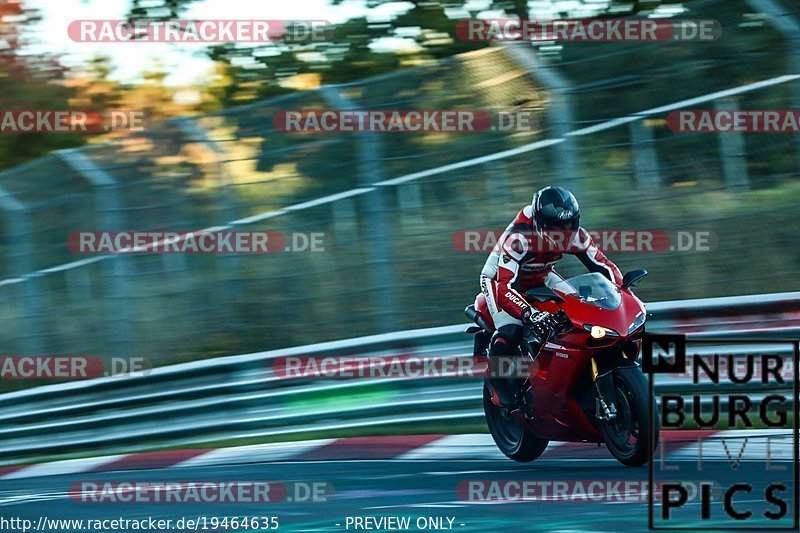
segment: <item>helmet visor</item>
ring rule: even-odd
[[[549,220],[546,229],[558,231],[569,230],[574,231],[578,229],[579,225],[579,219],[577,218],[566,220]]]

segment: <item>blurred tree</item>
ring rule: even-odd
[[[165,80],[168,74],[163,64],[157,63],[142,73],[142,82],[128,88],[124,98],[125,106],[134,109],[143,111],[149,123],[157,123],[174,116],[184,114],[184,107],[176,104],[174,100],[175,89],[165,85]]]
[[[122,84],[111,77],[113,67],[107,56],[96,56],[80,67],[68,69],[61,64],[57,55],[40,51],[36,46],[35,25],[41,20],[38,11],[26,5],[25,0],[0,0],[0,110],[59,110],[76,109],[103,112],[113,109],[145,110],[148,124],[173,116],[194,113],[201,109],[220,107],[211,90],[204,94],[201,88],[182,88],[166,87],[164,81],[167,73],[163,67],[158,65],[143,74],[143,82],[135,85]],[[11,167],[59,149],[81,146],[91,139],[106,133],[69,134],[41,132],[5,133],[0,134],[0,168]],[[176,103],[175,94],[181,91],[198,93],[197,102],[188,105]]]
[[[89,60],[87,65],[83,69],[74,71],[69,79],[64,82],[66,86],[73,88],[75,93],[70,99],[70,107],[81,109],[109,109],[119,107],[122,95],[122,88],[118,82],[110,78],[112,70],[111,59],[106,56],[95,56]]]
[[[342,83],[392,71],[401,67],[442,58],[487,46],[487,43],[463,42],[456,37],[456,26],[461,19],[476,16],[485,11],[499,12],[509,17],[529,18],[531,1],[525,0],[486,0],[482,3],[465,0],[368,0],[366,14],[336,25],[325,42],[271,42],[255,46],[227,43],[211,47],[208,52],[211,58],[225,65],[224,77],[230,80],[230,85],[221,90],[217,87],[216,92],[224,107],[251,100],[274,96],[309,86],[298,87],[294,80],[313,72],[318,83]],[[595,13],[600,16],[622,16],[654,8],[663,3],[678,3],[684,0],[581,0],[566,2],[552,1],[555,16],[568,17],[578,14]],[[128,18],[133,19],[165,20],[183,17],[190,6],[203,0],[131,0]],[[391,5],[408,8],[391,18],[379,19],[376,14],[379,9]],[[332,5],[344,4],[349,0],[329,0]]]
[[[229,43],[211,47],[209,54],[211,58],[224,64],[226,77],[230,78],[231,85],[218,93],[226,106],[244,101],[268,97],[296,90],[292,83],[296,77],[311,73],[316,74],[317,83],[341,83],[392,71],[404,65],[433,60],[484,47],[486,43],[462,42],[455,37],[455,28],[461,16],[448,16],[448,10],[456,9],[466,13],[466,0],[398,2],[394,0],[377,0],[367,4],[371,11],[385,4],[410,4],[410,9],[391,20],[373,20],[365,16],[353,18],[333,28],[325,42],[274,42],[256,46],[245,46]],[[163,20],[183,16],[189,6],[199,0],[167,0],[155,1],[133,0],[128,15],[130,19]],[[508,13],[511,16],[527,17],[527,2],[523,0],[493,0],[488,7]],[[389,38],[402,39],[409,43],[399,52],[387,45],[381,46],[381,40]],[[332,4],[339,4],[342,0],[331,0]]]
[[[276,41],[256,44],[225,43],[209,47],[208,54],[219,66],[217,81],[209,92],[222,108],[327,84],[341,84],[391,72],[404,67],[432,63],[443,58],[489,46],[484,42],[465,42],[456,37],[456,28],[460,20],[477,16],[489,10],[507,17],[529,18],[531,14],[528,0],[486,0],[482,3],[465,0],[368,0],[365,14],[348,20],[329,29],[326,40],[319,42]],[[304,154],[296,169],[305,176],[322,182],[329,179],[324,161],[353,157],[340,146],[301,136],[266,136],[262,121],[256,128],[252,115],[237,116],[242,123],[234,124],[241,136],[261,139],[262,145],[256,171],[267,172],[299,150]],[[131,0],[130,19],[166,20],[184,17],[187,9],[200,0]],[[557,7],[564,5],[572,11],[556,14],[565,17],[582,10],[619,16],[658,5],[659,0],[615,0],[604,3],[596,0],[582,0],[568,3],[552,3]],[[378,16],[390,5],[399,6],[399,12],[390,16]],[[348,0],[328,0],[333,5],[343,4]],[[395,144],[411,141],[396,139]],[[420,92],[415,88],[409,88],[409,92]],[[392,83],[407,83],[396,79]]]
[[[43,109],[48,110],[67,109],[73,90],[63,84],[66,70],[53,55],[36,53],[28,49],[29,40],[26,34],[31,25],[40,20],[37,10],[27,7],[22,0],[0,0],[0,109],[7,110]],[[7,168],[57,149],[78,146],[84,142],[83,136],[77,135],[25,132],[25,133],[0,133],[0,168]]]
[[[157,18],[162,19],[176,18],[187,8],[189,4],[196,2],[198,0],[131,0],[132,4],[129,16],[130,20],[137,19]]]

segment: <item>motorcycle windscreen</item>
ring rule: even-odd
[[[612,310],[617,309],[621,303],[621,293],[618,287],[600,273],[587,273],[558,282],[554,285],[553,289],[563,294],[574,297],[584,302],[600,308]]]

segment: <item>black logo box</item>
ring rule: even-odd
[[[726,345],[724,346],[763,344],[788,345],[792,346],[793,408],[792,412],[794,445],[793,471],[794,491],[794,523],[792,527],[765,527],[761,524],[753,527],[733,527],[733,524],[722,527],[703,527],[703,531],[748,531],[752,530],[763,531],[798,531],[800,527],[800,463],[799,459],[800,433],[800,362],[800,339],[756,338],[711,338],[689,339],[683,334],[645,333],[642,345],[642,370],[649,375],[649,403],[651,426],[648,430],[652,440],[654,436],[655,404],[654,376],[658,374],[673,373],[684,373],[686,369],[687,344],[698,345]],[[656,527],[654,521],[654,458],[652,450],[648,466],[648,526],[650,530],[665,531],[697,531],[697,527]],[[660,357],[654,362],[653,353],[656,345],[664,352],[671,353],[671,360]]]

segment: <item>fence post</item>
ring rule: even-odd
[[[115,355],[126,357],[136,353],[136,340],[132,331],[129,306],[130,300],[128,258],[125,254],[120,254],[103,261],[106,271],[104,276],[105,292],[109,298],[113,314],[109,321],[109,338],[106,346],[113,346]],[[57,151],[58,156],[79,175],[86,179],[92,185],[94,196],[94,212],[100,215],[100,222],[106,231],[123,230],[120,218],[120,206],[118,184],[114,177],[94,161],[80,149],[74,148]]]
[[[20,317],[20,326],[18,333],[22,340],[21,347],[26,354],[39,355],[44,353],[44,343],[42,338],[40,295],[36,286],[38,275],[33,271],[31,257],[29,213],[27,207],[0,187],[0,208],[4,211],[8,234],[9,256],[10,273],[15,277],[16,293],[23,310]]]
[[[389,237],[387,233],[385,217],[386,209],[385,197],[386,193],[385,187],[374,185],[383,180],[381,161],[382,148],[380,140],[375,133],[361,132],[355,134],[360,184],[374,189],[364,195],[365,213],[368,235],[367,240],[369,263],[368,273],[370,277],[369,282],[371,288],[372,306],[377,318],[378,332],[387,332],[397,329],[398,325],[393,322],[393,317],[399,313],[396,303],[393,272],[388,245]],[[335,85],[323,88],[322,95],[329,104],[338,109],[350,111],[360,110],[358,106],[348,98]]]
[[[630,123],[630,134],[632,146],[632,155],[636,184],[639,189],[652,189],[661,186],[661,179],[659,171],[658,157],[655,147],[653,128],[646,125],[645,122],[646,118],[641,118]]]
[[[556,173],[563,184],[569,188],[578,198],[582,197],[582,183],[577,158],[577,150],[574,136],[568,134],[575,129],[575,115],[571,84],[555,69],[545,64],[539,60],[533,47],[526,43],[503,44],[504,49],[511,59],[528,72],[529,75],[544,86],[551,98],[549,113],[552,133],[551,137],[564,139],[564,142],[558,143],[553,146],[555,157]]]
[[[196,142],[205,146],[214,155],[216,169],[222,185],[220,193],[217,197],[221,200],[221,205],[219,210],[222,214],[217,216],[216,224],[224,225],[238,218],[238,214],[231,190],[232,182],[231,177],[227,170],[225,165],[227,156],[226,152],[219,148],[218,144],[210,138],[203,128],[199,126],[192,120],[188,118],[173,119],[178,127],[188,138],[190,142]]]
[[[217,173],[221,184],[220,193],[216,196],[221,204],[215,216],[215,224],[222,227],[227,226],[238,218],[238,214],[231,190],[232,180],[226,166],[227,153],[221,149],[209,136],[206,131],[189,118],[180,118],[174,120],[179,129],[187,136],[189,140],[203,145],[213,154]],[[228,268],[216,268],[218,287],[222,289],[217,301],[222,302],[228,301],[228,305],[223,306],[223,311],[229,324],[222,328],[233,326],[234,304],[244,292],[238,274],[226,279],[226,272],[241,273],[241,260],[237,252],[230,254],[223,254],[226,259]]]
[[[402,215],[402,222],[410,227],[414,227],[417,224],[424,223],[424,213],[422,200],[421,187],[419,183],[409,183],[399,185],[397,189],[399,208],[405,212]]]
[[[769,16],[772,26],[783,35],[787,42],[788,52],[788,74],[800,74],[800,21],[796,16],[800,11],[791,11],[784,5],[780,4],[774,0],[745,0],[751,7]],[[800,81],[796,80],[790,83],[791,89],[791,108],[795,110],[800,109]],[[800,172],[800,136],[795,134],[796,164]]]
[[[731,131],[717,133],[722,161],[723,170],[726,187],[731,190],[747,190],[749,186],[745,141],[743,133]],[[723,110],[738,111],[740,106],[734,98],[723,98],[714,101],[714,106],[717,111]]]
[[[506,209],[512,201],[510,190],[510,183],[508,179],[508,166],[504,160],[498,160],[482,164],[483,171],[485,175],[486,193],[488,199],[496,204]]]
[[[331,203],[332,223],[334,231],[337,237],[351,237],[357,229],[356,217],[357,219],[355,200],[349,198],[345,198]]]

